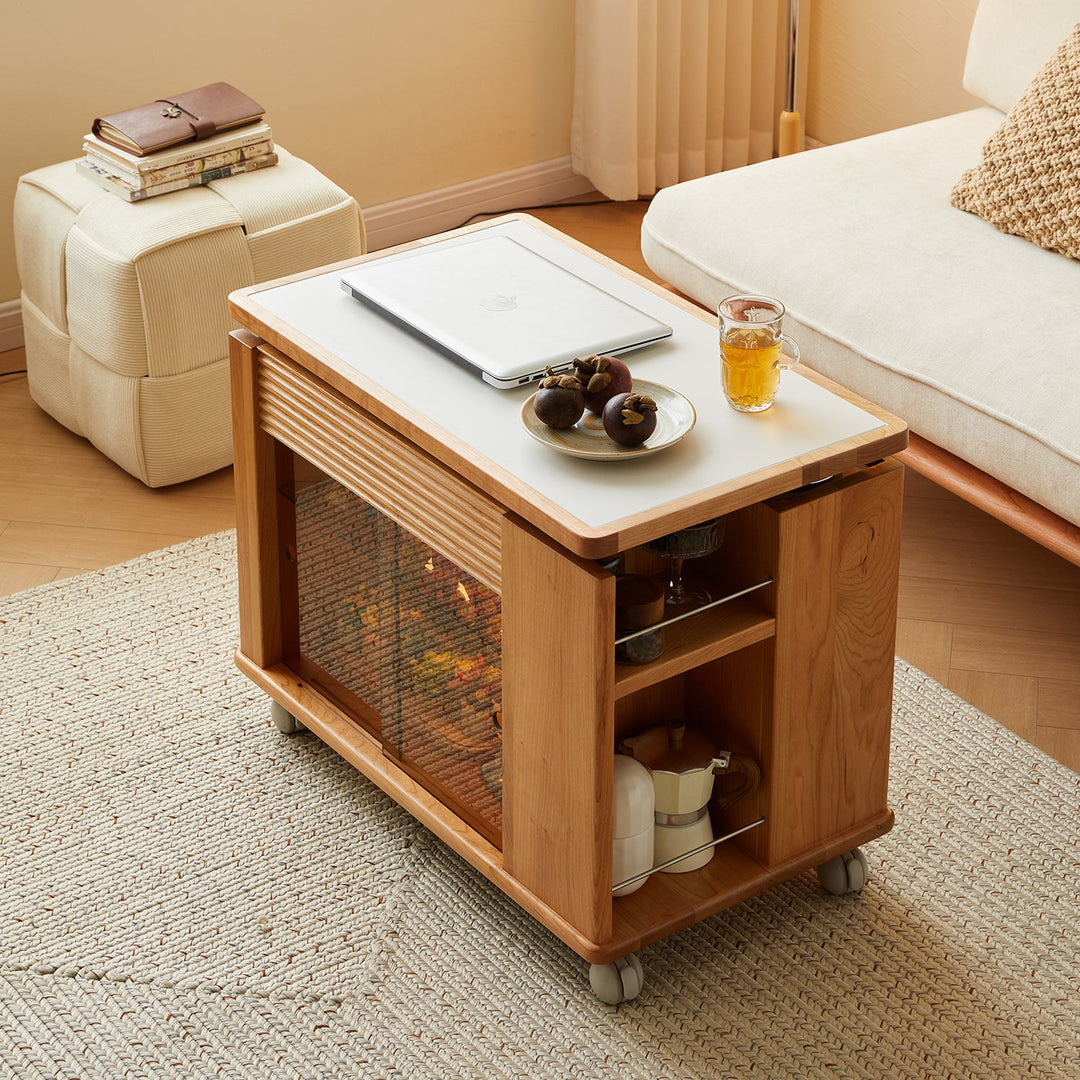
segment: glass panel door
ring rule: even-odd
[[[290,566],[295,569],[295,598],[286,595],[285,610],[295,603],[296,637],[289,660],[300,674],[334,697],[354,720],[381,738],[384,751],[497,845],[501,839],[501,597],[367,502],[294,456],[292,481],[281,488],[296,531],[286,540]]]

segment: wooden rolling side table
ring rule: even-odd
[[[893,818],[886,799],[903,468],[889,458],[907,442],[906,425],[812,373],[786,373],[774,408],[755,417],[730,410],[721,395],[715,319],[539,222],[515,215],[424,242],[467,242],[482,228],[511,236],[674,326],[670,340],[626,356],[635,377],[675,388],[695,404],[698,423],[679,443],[639,460],[586,461],[560,453],[527,435],[519,414],[532,388],[496,391],[346,294],[338,284],[344,264],[233,293],[232,378],[240,583],[239,667],[271,696],[278,726],[302,725],[324,740],[556,935],[633,997],[641,983],[633,951],[811,867],[840,868],[840,891],[862,883],[842,875],[857,846],[890,830]],[[613,763],[617,742],[650,726],[680,718],[761,764],[762,782],[753,795],[712,816],[715,831],[735,834],[700,871],[654,874],[633,894],[613,899]],[[694,567],[714,596],[732,599],[665,627],[666,647],[658,660],[638,665],[616,664],[612,558],[648,571],[662,568],[646,542],[722,515],[726,534],[721,548]]]

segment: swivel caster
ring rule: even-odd
[[[817,874],[822,887],[831,894],[840,895],[861,890],[869,876],[867,861],[860,848],[855,848],[817,867]]]
[[[276,701],[272,700],[270,708],[270,716],[275,727],[282,733],[291,734],[306,730],[301,722]]]
[[[634,953],[608,964],[591,964],[590,969],[590,984],[597,997],[607,1004],[614,1005],[636,998],[642,989],[643,981],[643,970],[640,962]]]

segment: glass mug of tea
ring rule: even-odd
[[[735,410],[746,412],[760,412],[771,407],[778,388],[781,370],[793,367],[799,362],[800,353],[796,342],[781,331],[785,308],[779,300],[764,296],[736,295],[724,299],[718,306],[720,346],[724,395]]]

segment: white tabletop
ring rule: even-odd
[[[501,391],[479,380],[410,333],[359,303],[340,287],[340,269],[257,292],[248,304],[285,321],[351,369],[371,379],[444,430],[585,525],[590,531],[886,426],[883,421],[803,377],[785,372],[774,407],[760,414],[741,414],[727,406],[722,393],[716,328],[646,288],[520,219],[491,226],[674,327],[671,339],[624,355],[634,376],[674,388],[690,399],[697,411],[697,425],[681,442],[647,458],[599,462],[571,457],[534,440],[521,426],[520,407],[536,386]],[[468,236],[441,242],[465,242]]]

